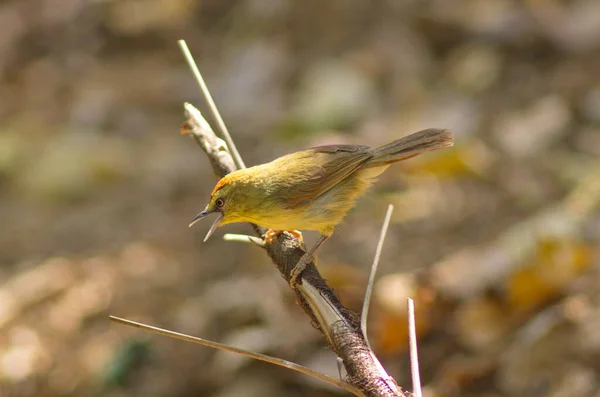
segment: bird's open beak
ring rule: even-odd
[[[220,225],[223,218],[223,213],[221,212],[216,211],[204,210],[195,217],[193,219],[189,225],[189,227],[191,227],[196,223],[208,215],[214,212],[215,212],[219,213],[216,219],[210,228],[206,236],[203,241],[206,242]]]

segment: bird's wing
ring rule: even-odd
[[[307,164],[305,177],[303,183],[295,185],[283,193],[286,197],[286,206],[293,208],[297,207],[309,201],[316,199],[328,191],[351,175],[365,163],[372,155],[372,148],[362,145],[329,145],[316,147],[307,150],[308,158],[312,158],[311,164]]]

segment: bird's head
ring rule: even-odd
[[[242,191],[239,187],[234,178],[230,178],[231,174],[219,181],[213,190],[210,201],[203,211],[196,216],[189,225],[191,227],[200,220],[211,214],[216,213],[217,217],[210,228],[204,240],[206,242],[218,227],[229,223],[238,222],[244,220],[243,213],[243,208],[245,208]]]

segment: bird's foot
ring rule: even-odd
[[[278,230],[270,229],[265,233],[264,237],[264,241],[266,244],[270,244],[274,238],[278,236],[285,231],[281,230]],[[295,237],[302,243],[303,241],[302,234],[300,231],[294,230],[287,230],[286,232],[290,233],[291,234]]]
[[[313,260],[313,255],[307,253],[302,256],[298,262],[290,272],[290,279],[289,283],[292,289],[296,289],[298,279],[306,268],[309,263]]]
[[[282,232],[277,230],[271,229],[270,229],[265,233],[264,237],[264,241],[266,244],[270,244],[274,238],[280,234]]]
[[[287,232],[295,237],[299,240],[300,244],[304,243],[303,242],[303,237],[301,232],[297,230],[287,230]]]

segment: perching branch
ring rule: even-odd
[[[337,297],[321,276],[314,264],[310,263],[302,274],[302,282],[293,291],[296,295],[298,303],[310,318],[312,323],[322,334],[332,350],[342,359],[347,373],[347,381],[359,389],[367,396],[406,396],[383,368],[370,348],[362,333],[358,316],[343,306]],[[207,155],[217,175],[221,177],[232,171],[231,164],[222,148],[211,146],[210,142],[219,142],[212,130],[202,127],[204,123],[200,112],[191,105],[186,103],[185,110],[187,120],[182,132],[191,136],[198,142]],[[267,253],[282,275],[289,283],[291,271],[306,251],[304,246],[294,237],[287,233],[282,233],[264,245]]]
[[[346,369],[348,382],[355,386],[368,396],[406,396],[383,368],[369,346],[360,328],[360,321],[357,315],[343,306],[333,291],[324,281],[313,262],[307,265],[301,276],[302,282],[293,290],[301,307],[310,318],[312,323],[323,335],[331,348],[342,360]],[[188,62],[233,153],[236,163],[226,157],[228,153],[219,142],[214,133],[199,111],[189,104],[185,105],[186,121],[182,132],[191,136],[198,142],[207,155],[217,176],[222,177],[236,169],[235,164],[242,168],[245,166],[222,120],[198,69],[184,41],[179,41],[180,45]],[[306,251],[302,243],[288,233],[281,233],[264,245],[267,253],[289,285],[292,270]],[[263,231],[257,225],[252,225],[259,236],[263,237]]]

